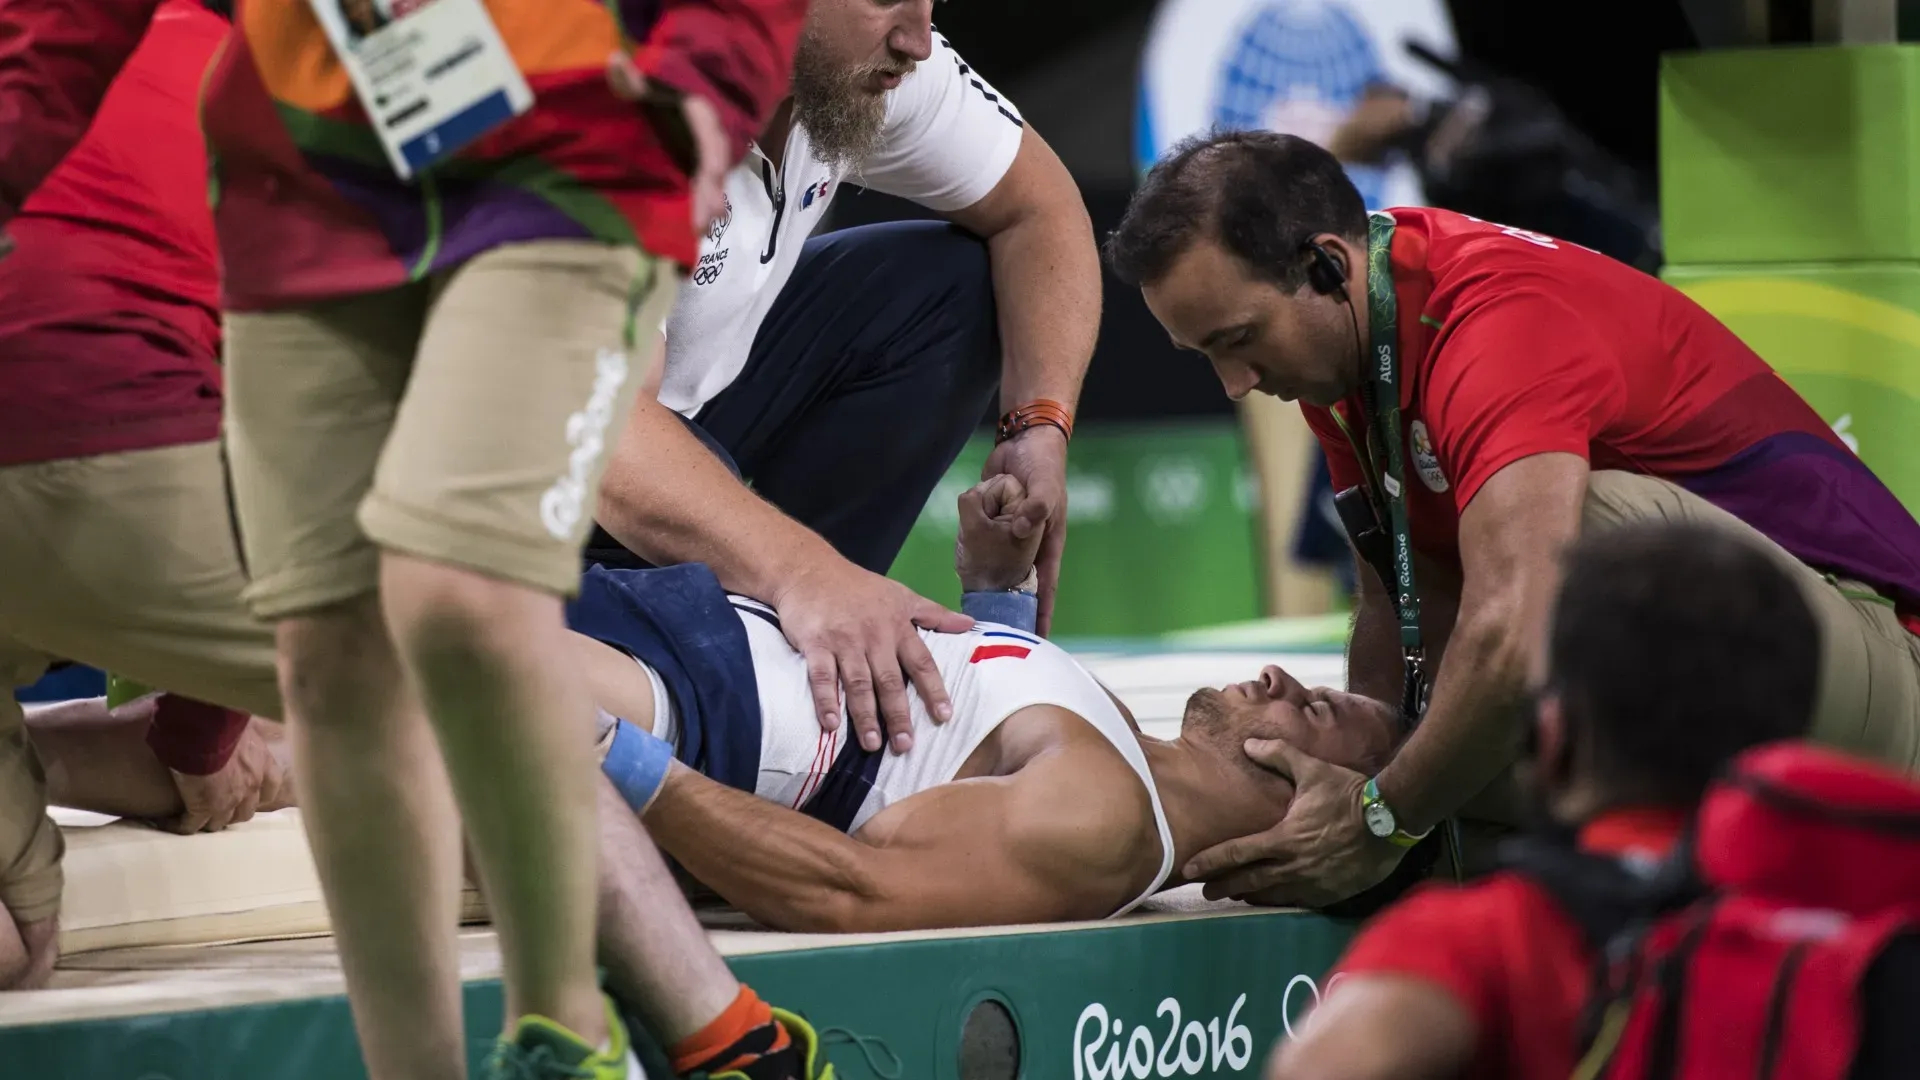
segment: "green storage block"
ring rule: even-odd
[[[1879,45],[1727,50],[1670,55],[1663,62],[1660,97],[1660,179],[1665,253],[1669,263],[1685,265],[1737,263],[1920,259],[1920,45]]]
[[[1887,263],[1819,266],[1669,266],[1664,277],[1714,314],[1773,366],[1834,428],[1910,510],[1920,514],[1920,373],[1920,264]]]
[[[1087,426],[1076,430],[1068,462],[1069,532],[1053,627],[1057,637],[1100,638],[1153,635],[1193,627],[1252,619],[1264,614],[1256,487],[1250,478],[1240,426],[1231,422]],[[983,436],[972,441],[928,500],[890,574],[928,598],[956,607],[960,586],[953,570],[958,494],[978,482],[992,442]]]

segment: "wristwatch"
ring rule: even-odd
[[[1382,798],[1375,779],[1369,779],[1363,788],[1361,806],[1363,820],[1369,833],[1375,837],[1404,848],[1411,848],[1427,837],[1432,829],[1414,835],[1399,827],[1395,814]]]

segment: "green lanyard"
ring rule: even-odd
[[[1370,416],[1367,441],[1372,468],[1385,463],[1373,486],[1384,494],[1392,534],[1393,598],[1403,655],[1403,709],[1410,723],[1417,723],[1425,711],[1429,686],[1425,674],[1417,589],[1413,570],[1404,478],[1404,434],[1401,428],[1397,303],[1391,270],[1391,246],[1396,222],[1388,214],[1369,215],[1368,288],[1372,356],[1361,387],[1362,398]]]

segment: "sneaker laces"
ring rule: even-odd
[[[495,1080],[593,1080],[596,1072],[582,1065],[569,1064],[558,1059],[550,1047],[542,1045],[528,1049],[512,1043],[501,1043],[496,1046],[489,1059],[486,1075]]]
[[[904,1063],[882,1037],[860,1034],[846,1027],[833,1026],[818,1029],[817,1036],[822,1049],[829,1045],[850,1045],[860,1051],[870,1071],[882,1080],[900,1080],[904,1073]],[[822,1063],[826,1071],[823,1076],[831,1076],[831,1065],[826,1063],[821,1053]],[[880,1055],[891,1061],[891,1065],[883,1065]]]

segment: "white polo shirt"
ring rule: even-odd
[[[667,350],[659,400],[689,417],[740,376],[759,328],[793,271],[804,244],[845,181],[913,201],[938,212],[964,209],[988,195],[1010,168],[1020,146],[1024,124],[1017,111],[962,60],[936,32],[931,56],[887,93],[884,127],[878,151],[851,169],[829,166],[816,159],[809,134],[796,121],[788,137],[784,169],[777,169],[756,144],[726,180],[727,210],[702,240],[698,263],[684,284],[666,325]]]

